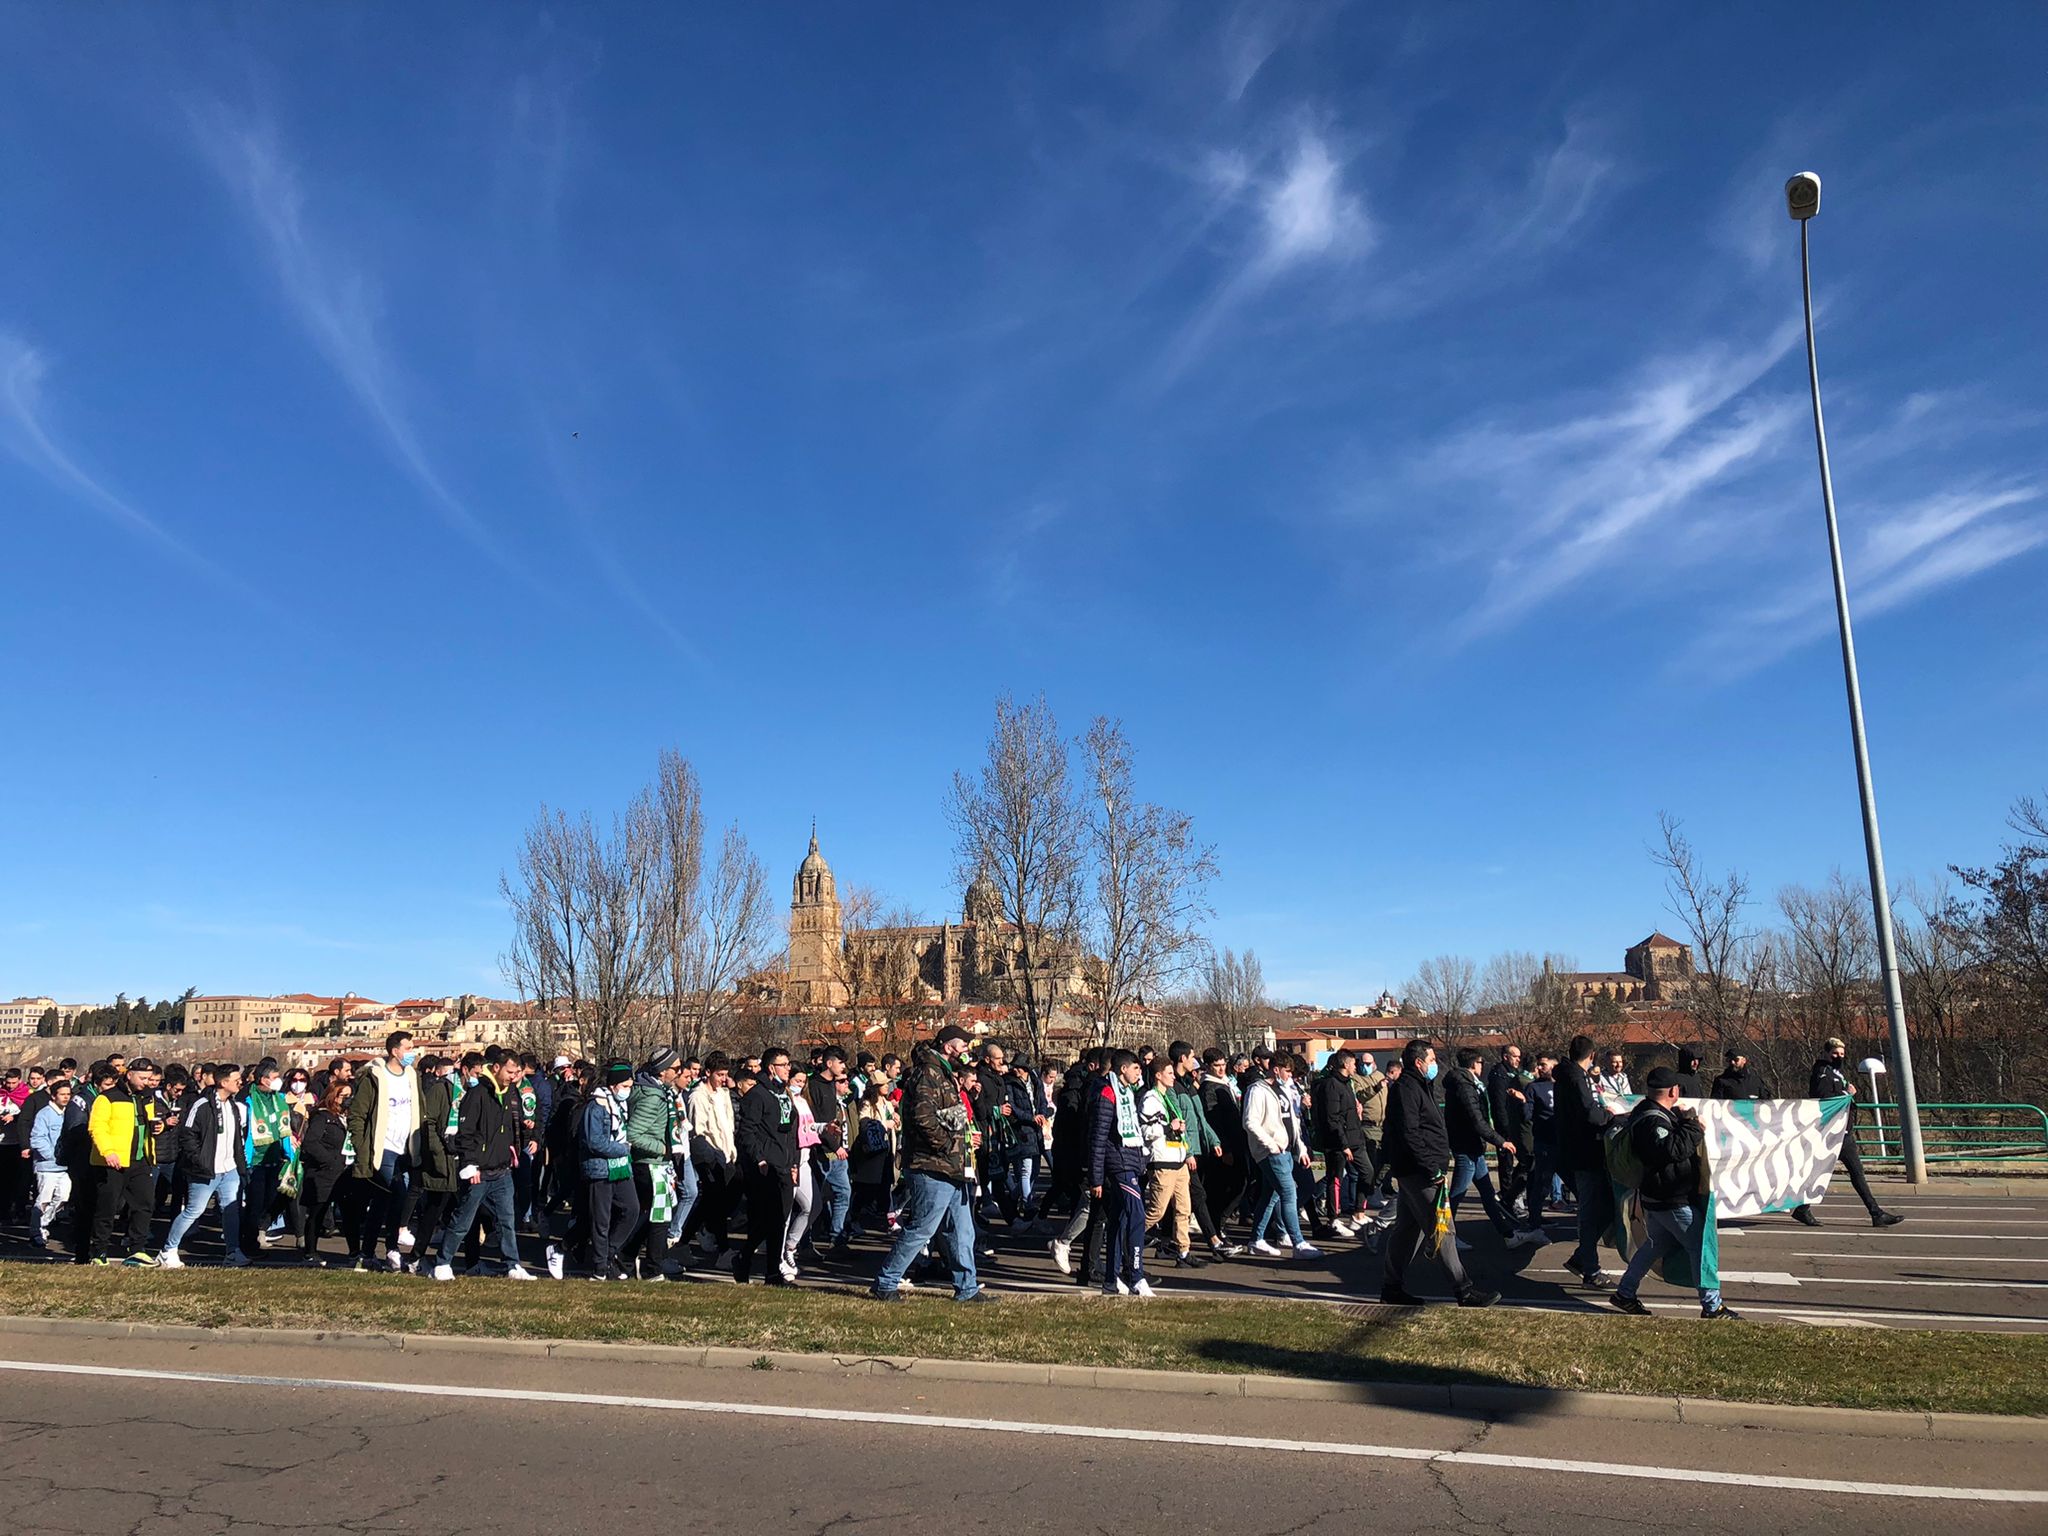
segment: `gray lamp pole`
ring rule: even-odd
[[[1820,209],[1820,178],[1809,171],[1792,177],[1786,185],[1788,212],[1800,226],[1802,277],[1809,377],[1818,456],[1877,941],[1892,1045],[1892,1075],[1897,1097],[1901,1146],[1908,1179],[1918,1185],[1927,1179],[1913,1069],[1864,723],[1817,371],[1808,237],[1810,222]]]

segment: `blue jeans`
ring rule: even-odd
[[[1690,1255],[1696,1270],[1699,1264],[1704,1233],[1702,1211],[1689,1205],[1673,1210],[1643,1209],[1648,1235],[1630,1261],[1616,1289],[1616,1295],[1633,1297],[1650,1269],[1671,1249],[1680,1249]],[[1700,1285],[1698,1293],[1704,1312],[1718,1311],[1723,1303],[1718,1287]]]
[[[848,1215],[853,1200],[849,1165],[846,1160],[834,1158],[823,1163],[823,1218],[821,1224],[822,1235],[835,1243],[843,1239]]]
[[[1264,1239],[1269,1224],[1277,1214],[1288,1237],[1298,1247],[1302,1242],[1298,1210],[1299,1198],[1295,1174],[1296,1160],[1287,1151],[1259,1157],[1259,1169],[1262,1186],[1268,1197],[1253,1230],[1254,1240]]]
[[[1570,1267],[1589,1273],[1599,1270],[1599,1244],[1615,1220],[1616,1210],[1612,1184],[1606,1169],[1578,1170],[1572,1176],[1577,1197],[1578,1243],[1568,1263]]]
[[[484,1208],[488,1206],[500,1255],[507,1268],[519,1266],[514,1195],[514,1181],[508,1172],[499,1175],[482,1177],[477,1183],[463,1185],[454,1214],[448,1221],[438,1258],[440,1264],[450,1264]]]
[[[685,1224],[697,1201],[699,1192],[699,1177],[694,1163],[686,1156],[674,1160],[677,1171],[675,1206],[668,1223],[667,1238],[671,1248],[680,1242]]]
[[[1499,1200],[1486,1159],[1482,1156],[1455,1154],[1450,1192],[1450,1204],[1455,1217],[1460,1200],[1468,1188],[1477,1187],[1487,1218],[1502,1236],[1511,1235],[1516,1229]]]
[[[894,1295],[911,1264],[943,1229],[943,1249],[952,1272],[955,1300],[965,1300],[979,1291],[975,1266],[973,1221],[965,1185],[912,1169],[905,1175],[905,1198],[899,1215],[900,1233],[873,1287],[880,1296]]]
[[[166,1250],[176,1250],[192,1226],[196,1224],[210,1201],[218,1199],[226,1255],[230,1263],[243,1258],[240,1247],[240,1173],[231,1169],[207,1181],[193,1181],[189,1184],[184,1208],[173,1220],[165,1244]]]

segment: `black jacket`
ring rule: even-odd
[[[1323,1151],[1340,1153],[1347,1149],[1356,1154],[1365,1151],[1366,1140],[1357,1094],[1350,1080],[1330,1071],[1316,1082],[1312,1098],[1312,1121],[1315,1146]]]
[[[248,1168],[246,1141],[239,1116],[232,1103],[222,1105],[216,1094],[210,1091],[186,1101],[183,1124],[177,1136],[177,1164],[191,1181],[205,1182],[215,1178],[214,1165],[220,1135],[228,1135],[233,1143],[233,1167],[238,1174],[247,1174]]]
[[[309,1205],[321,1205],[331,1200],[350,1167],[344,1157],[344,1145],[348,1134],[347,1125],[341,1116],[316,1108],[308,1119],[301,1145],[303,1189],[302,1200]]]
[[[1834,1098],[1849,1095],[1853,1090],[1844,1072],[1831,1058],[1822,1057],[1811,1067],[1807,1097],[1818,1099]]]
[[[1243,1166],[1247,1160],[1247,1151],[1240,1099],[1232,1091],[1228,1079],[1203,1075],[1200,1080],[1200,1097],[1204,1114],[1217,1138],[1222,1152],[1229,1154],[1236,1165]]]
[[[459,1106],[457,1129],[451,1150],[458,1170],[474,1165],[485,1177],[497,1177],[510,1171],[519,1123],[518,1110],[510,1089],[502,1098],[495,1082],[486,1074],[464,1092]]]
[[[459,1184],[454,1153],[446,1133],[447,1120],[452,1098],[452,1082],[435,1074],[421,1076],[419,1088],[421,1121],[418,1141],[420,1162],[414,1176],[425,1192],[444,1194],[455,1192]],[[471,1092],[487,1091],[480,1082]]]
[[[1437,1101],[1433,1085],[1411,1066],[1390,1087],[1383,1154],[1398,1178],[1427,1184],[1443,1176],[1453,1160],[1442,1107]]]
[[[1060,1175],[1063,1185],[1079,1186],[1087,1159],[1090,1123],[1090,1075],[1077,1064],[1066,1071],[1054,1102],[1055,1113],[1052,1151],[1054,1168]]]
[[[1605,1166],[1603,1131],[1614,1116],[1601,1104],[1589,1075],[1577,1064],[1568,1062],[1559,1067],[1556,1076],[1559,1164],[1561,1173],[1604,1170]]]
[[[1679,1087],[1684,1096],[1696,1100],[1707,1097],[1706,1089],[1697,1073],[1680,1070],[1677,1074]]]
[[[1700,1157],[1703,1135],[1696,1117],[1682,1110],[1677,1116],[1646,1098],[1631,1111],[1626,1127],[1631,1146],[1644,1169],[1640,1192],[1646,1209],[1675,1210],[1691,1203],[1699,1196]]]
[[[750,1176],[758,1173],[764,1161],[770,1170],[786,1177],[798,1164],[798,1115],[786,1084],[777,1084],[764,1074],[740,1100],[735,1113],[735,1141],[740,1165]]]
[[[1521,1084],[1519,1073],[1504,1061],[1497,1061],[1486,1072],[1484,1082],[1493,1125],[1505,1138],[1515,1140],[1519,1146],[1523,1139],[1522,1133],[1527,1123],[1526,1093]],[[1524,1094],[1521,1098],[1513,1097],[1518,1093]]]
[[[900,1138],[904,1171],[915,1171],[958,1182],[964,1181],[969,1115],[953,1072],[938,1051],[927,1044],[916,1047],[902,1078]]]
[[[1535,1079],[1524,1088],[1529,1114],[1528,1124],[1533,1146],[1546,1149],[1554,1156],[1557,1150],[1558,1136],[1556,1085],[1554,1079]]]
[[[1711,1088],[1711,1097],[1715,1099],[1737,1100],[1742,1099],[1761,1099],[1770,1096],[1766,1085],[1754,1066],[1747,1066],[1739,1072],[1727,1068],[1714,1079]]]
[[[1480,1084],[1465,1070],[1454,1068],[1448,1078],[1445,1095],[1445,1122],[1450,1148],[1454,1154],[1475,1157],[1483,1157],[1488,1148],[1500,1146],[1506,1138],[1493,1125],[1488,1104]]]

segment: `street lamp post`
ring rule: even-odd
[[[1820,208],[1820,178],[1808,171],[1792,177],[1786,185],[1788,213],[1799,224],[1807,358],[1820,474],[1878,948],[1889,1023],[1901,1149],[1908,1179],[1917,1185],[1926,1182],[1926,1171],[1917,1098],[1867,745],[1818,379],[1809,252],[1809,224]]]

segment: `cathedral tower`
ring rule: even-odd
[[[842,965],[844,936],[841,911],[831,870],[821,854],[814,824],[808,852],[794,877],[790,924],[788,1001],[800,1006],[841,1007],[849,1000]]]

